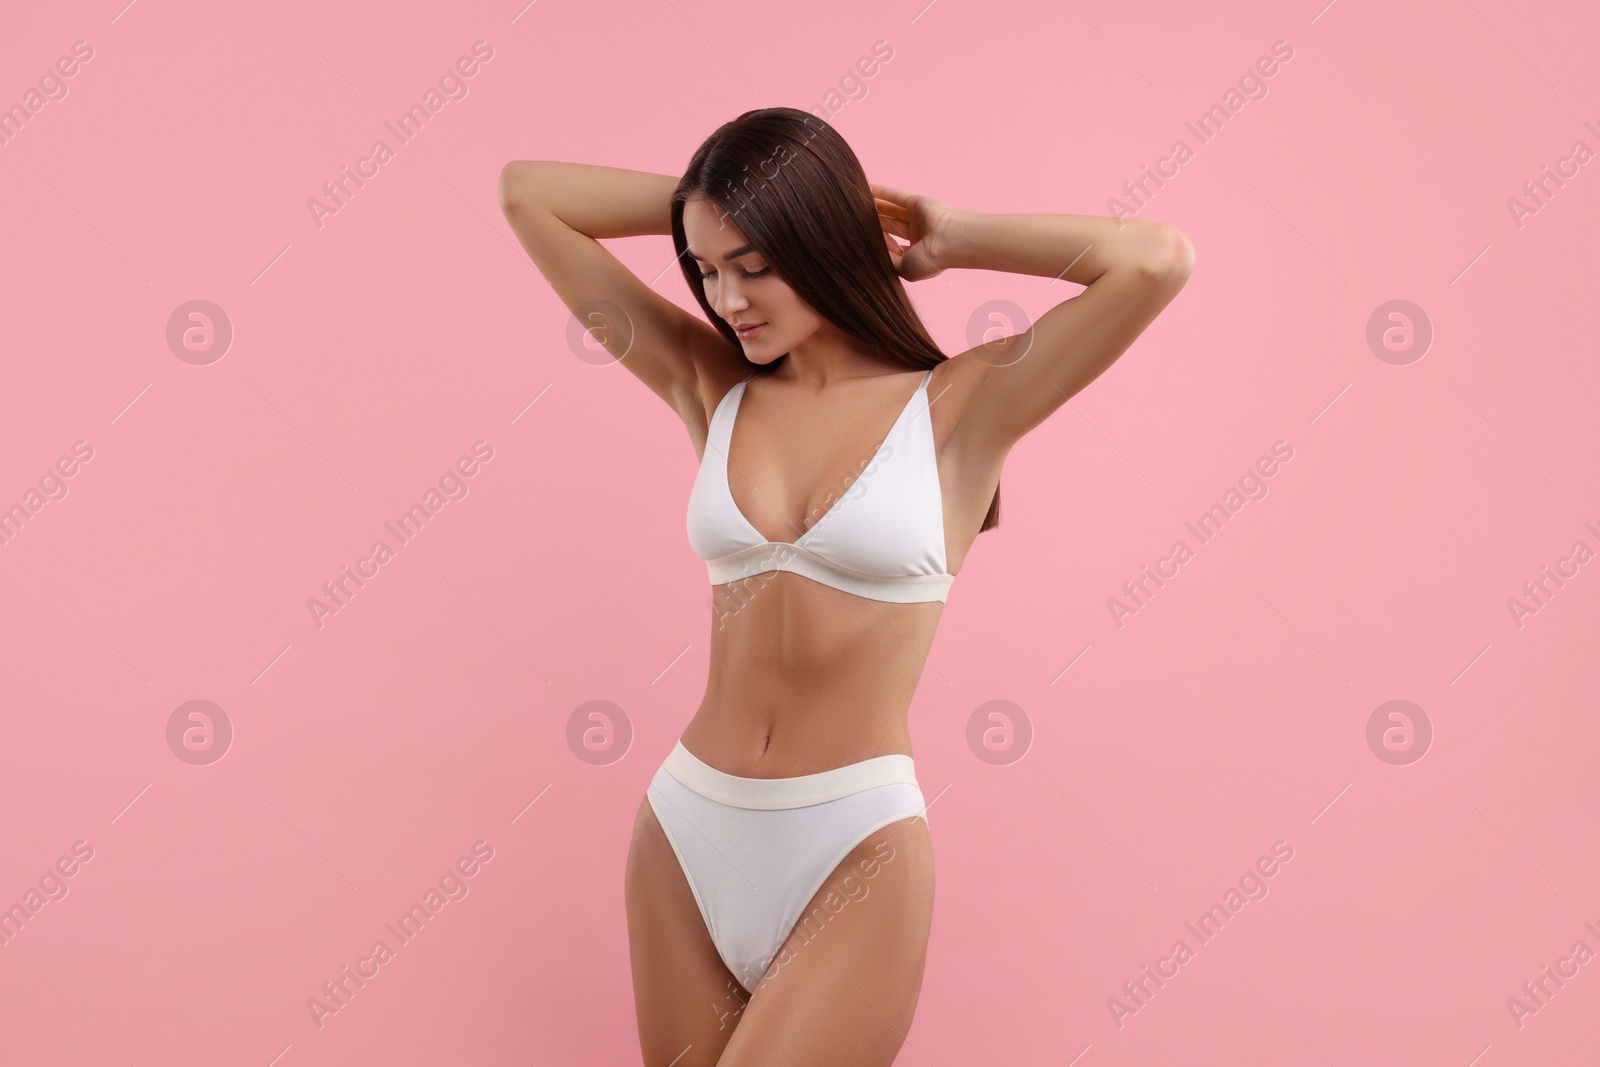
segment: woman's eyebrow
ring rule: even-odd
[[[744,255],[755,251],[753,245],[748,243],[731,251],[723,256],[723,261],[730,261]],[[703,262],[709,262],[705,257],[701,257],[691,249],[686,247],[686,251],[694,258]]]

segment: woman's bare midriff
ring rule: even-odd
[[[908,714],[944,605],[937,601],[905,604],[864,599],[790,572],[775,571],[712,589],[710,669],[704,700],[681,736],[683,745],[700,760],[725,773],[750,778],[780,778],[816,773],[889,753],[911,754]]]

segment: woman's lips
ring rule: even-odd
[[[741,341],[749,341],[755,339],[764,328],[766,324],[762,323],[749,327],[735,327],[736,332]]]

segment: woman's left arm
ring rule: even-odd
[[[955,210],[930,254],[939,266],[1002,271],[1062,279],[1087,288],[1041,315],[1029,330],[963,353],[978,372],[969,378],[962,432],[1003,453],[1102,373],[1123,354],[1184,286],[1194,266],[1194,249],[1180,229],[1161,222],[1068,214],[993,214]]]
[[[934,199],[874,185],[885,230],[913,243],[896,255],[896,266],[905,277],[929,277],[947,268],[982,269],[1062,279],[1087,288],[1047,311],[1025,332],[985,343],[953,358],[943,375],[961,412],[959,434],[1001,454],[1114,363],[1182,289],[1194,267],[1194,248],[1179,228],[1155,221],[1068,214],[993,214],[952,209]]]

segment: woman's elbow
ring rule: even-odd
[[[502,212],[509,215],[512,211],[529,203],[534,183],[534,175],[538,165],[537,161],[513,160],[504,165],[499,175],[497,193]]]
[[[1160,247],[1149,256],[1142,265],[1144,273],[1151,278],[1180,286],[1186,281],[1192,272],[1195,260],[1195,249],[1181,229],[1170,225],[1161,227],[1162,241]]]

